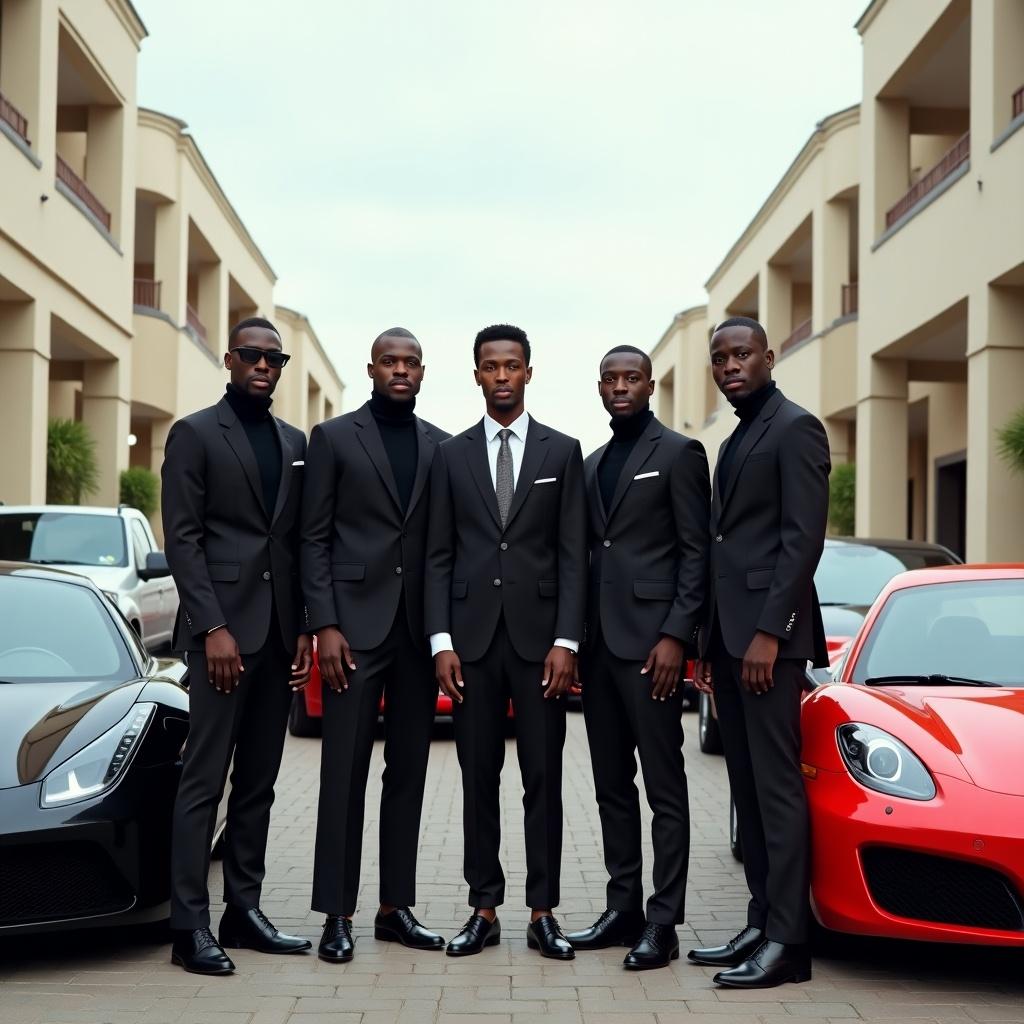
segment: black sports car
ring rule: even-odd
[[[121,614],[87,578],[23,564],[0,562],[0,935],[159,920],[168,914],[171,813],[181,770],[180,756],[188,731],[188,698],[182,661],[152,658]]]

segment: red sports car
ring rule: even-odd
[[[803,765],[812,823],[812,901],[817,918],[825,928],[846,933],[932,941],[1024,946],[1024,565],[956,566],[907,572],[892,579],[872,606],[839,671],[837,683],[815,689],[803,703]]]

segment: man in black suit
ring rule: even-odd
[[[532,911],[526,941],[545,956],[568,961],[575,955],[551,912],[558,901],[562,829],[561,764],[565,732],[565,706],[560,697],[569,690],[575,671],[574,658],[583,634],[586,576],[585,500],[580,443],[530,418],[525,411],[525,389],[532,376],[529,339],[520,328],[499,324],[479,332],[474,343],[475,375],[487,405],[484,420],[441,445],[433,466],[427,564],[425,617],[439,686],[453,698],[455,733],[464,791],[464,869],[474,913],[446,950],[450,956],[471,955],[500,940],[496,908],[504,901],[504,877],[499,858],[500,824],[499,789],[504,753],[504,724],[510,695],[514,709],[518,755],[525,792],[526,900]]]
[[[631,346],[619,346],[603,357],[598,392],[611,419],[612,439],[588,457],[584,466],[589,508],[590,570],[586,643],[582,659],[583,702],[608,872],[607,909],[591,928],[567,936],[575,949],[596,949],[616,945],[633,946],[623,964],[633,970],[663,967],[679,956],[675,925],[683,921],[689,850],[689,806],[683,755],[681,678],[688,653],[694,657],[706,592],[710,482],[706,455],[700,443],[668,429],[656,419],[648,404],[655,385],[649,355]],[[653,815],[654,889],[644,913],[639,795],[635,783],[637,750]]]
[[[720,986],[762,988],[811,978],[811,964],[807,947],[809,866],[808,817],[800,763],[800,703],[807,661],[828,665],[823,626],[813,578],[823,547],[827,516],[830,455],[824,427],[814,416],[784,397],[770,377],[775,359],[761,324],[738,316],[720,323],[710,341],[712,374],[741,422],[721,447],[715,471],[711,523],[711,592],[698,685],[713,690],[744,853],[744,869],[751,894],[747,928],[724,946],[690,951],[690,961],[724,968],[713,978]]]
[[[226,394],[217,404],[177,421],[169,432],[162,472],[162,510],[167,557],[181,597],[173,648],[187,652],[190,698],[190,728],[173,819],[171,927],[177,931],[171,959],[188,971],[204,974],[229,974],[235,968],[222,947],[250,948],[265,952],[295,952],[310,948],[310,941],[280,933],[259,909],[273,788],[280,764],[292,691],[309,681],[311,647],[298,580],[298,542],[305,435],[270,414],[271,397],[288,358],[274,325],[261,318],[249,318],[232,328],[224,364],[231,374]],[[207,879],[216,814],[233,757],[232,786],[228,803],[224,858],[224,910],[217,942],[211,933]]]
[[[303,505],[302,577],[311,626],[317,633],[320,671],[324,682],[323,746],[312,907],[328,915],[318,953],[326,962],[347,962],[354,954],[350,923],[358,897],[365,794],[380,699],[384,695],[386,732],[380,830],[380,905],[375,922],[375,937],[420,949],[444,949],[443,938],[424,929],[412,914],[421,810],[437,690],[423,626],[423,577],[431,466],[437,445],[449,435],[413,413],[425,370],[420,343],[408,330],[394,327],[373,341],[367,371],[374,385],[370,400],[357,410],[314,427],[307,456]]]

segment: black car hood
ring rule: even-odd
[[[125,682],[92,682],[88,681],[11,683],[0,686],[0,790],[34,782],[106,731],[126,715],[145,685],[145,680],[136,679]]]

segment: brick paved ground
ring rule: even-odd
[[[510,744],[505,773],[504,861],[509,877],[509,902],[502,910],[503,944],[477,957],[461,961],[378,943],[371,937],[375,901],[377,779],[369,792],[362,905],[356,920],[357,954],[353,963],[336,968],[321,963],[314,956],[270,957],[244,951],[232,953],[240,970],[233,978],[204,980],[171,967],[166,935],[158,931],[94,933],[47,937],[24,945],[0,944],[0,1023],[5,1024],[142,1024],[286,1024],[673,1024],[694,1020],[767,1024],[858,1019],[900,1021],[1024,1021],[1024,954],[869,943],[845,944],[830,957],[817,959],[813,983],[750,994],[714,990],[710,971],[679,962],[666,970],[631,975],[619,967],[623,949],[581,954],[570,964],[547,962],[525,948],[524,928],[521,796],[514,753]],[[728,854],[721,802],[725,789],[724,763],[695,751],[695,716],[686,716],[693,837],[687,925],[678,929],[682,946],[727,938],[743,924],[744,889],[739,869]],[[280,927],[317,940],[321,921],[308,910],[318,772],[318,742],[289,739],[272,827],[264,908]],[[450,732],[440,731],[432,753],[420,864],[419,916],[428,925],[450,936],[468,915],[461,875],[460,795],[457,763]],[[603,907],[604,876],[582,717],[570,716],[565,775],[566,828],[561,919],[568,927],[584,927]],[[219,892],[218,869],[211,882]]]

